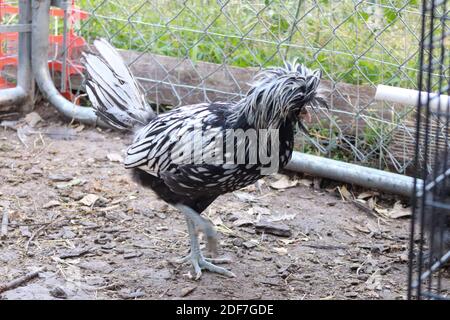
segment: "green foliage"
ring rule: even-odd
[[[384,17],[387,23],[390,24],[395,21],[398,17],[398,14],[396,10],[389,8],[385,8],[383,9],[384,13]]]

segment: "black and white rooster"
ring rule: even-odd
[[[208,249],[215,253],[217,240],[216,232],[211,223],[200,215],[218,196],[254,183],[264,175],[268,165],[262,162],[259,156],[252,162],[250,153],[257,154],[255,147],[265,147],[267,154],[275,154],[279,170],[287,164],[292,154],[294,139],[294,128],[297,123],[304,130],[301,120],[306,113],[306,106],[317,107],[326,103],[316,95],[321,76],[321,71],[311,71],[298,63],[286,64],[284,68],[270,68],[258,73],[251,88],[243,99],[235,103],[205,103],[180,107],[156,116],[145,100],[129,70],[116,50],[104,39],[94,41],[98,53],[86,53],[87,84],[86,89],[91,102],[100,118],[116,129],[133,131],[135,136],[124,161],[125,167],[132,170],[134,179],[144,186],[150,188],[161,198],[181,211],[186,217],[190,240],[190,254],[179,262],[190,261],[194,268],[196,279],[200,278],[203,269],[229,276],[235,276],[230,270],[214,265],[224,260],[204,257],[198,243],[197,230],[201,230],[206,236]],[[243,144],[232,138],[232,149],[236,150],[244,145],[244,161],[238,162],[236,156],[224,153],[222,157],[216,157],[214,162],[196,159],[192,161],[179,161],[190,157],[189,152],[179,152],[190,142],[194,147],[192,152],[201,154],[207,151],[219,154],[221,145],[216,138],[219,134],[226,136],[239,129],[245,132],[251,130],[258,132],[269,129],[277,131],[279,135],[265,140],[255,134],[256,141],[246,140]],[[277,148],[271,147],[275,141]]]

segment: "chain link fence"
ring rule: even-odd
[[[247,92],[253,75],[261,68],[282,64],[286,60],[296,59],[312,68],[321,68],[324,76],[322,91],[332,108],[314,113],[312,121],[307,124],[312,136],[298,135],[296,150],[400,173],[408,173],[413,161],[415,132],[414,107],[374,101],[376,85],[382,84],[416,89],[417,82],[421,16],[421,0],[375,0],[367,1],[345,0],[288,1],[198,0],[181,1],[157,0],[79,0],[74,3],[88,13],[87,17],[70,19],[70,27],[90,44],[97,37],[105,37],[122,52],[123,56],[140,82],[148,99],[158,112],[177,106],[208,101],[237,101]],[[78,99],[83,91],[83,70],[79,69],[79,75],[70,76],[69,90],[74,93],[73,99]],[[55,35],[65,27],[63,20],[55,17],[51,27]],[[79,50],[72,50],[69,65],[79,66]],[[55,59],[63,56],[63,50],[55,54]],[[74,40],[67,43],[69,47],[74,45]]]

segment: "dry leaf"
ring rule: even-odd
[[[376,204],[375,198],[373,197],[368,200],[367,201],[368,206],[372,211],[375,208]]]
[[[311,186],[313,182],[311,180],[305,179],[300,179],[298,182],[302,185],[307,186],[305,187],[309,187]]]
[[[219,215],[217,215],[215,216],[211,218],[210,218],[212,222],[215,226],[223,225],[223,221]]]
[[[401,202],[399,201],[397,201],[394,205],[392,209],[391,211],[390,209],[388,216],[393,219],[396,219],[409,216],[411,215],[411,208],[404,208]]]
[[[96,179],[93,183],[93,189],[98,192],[101,192],[102,191],[102,187],[103,185],[101,181],[97,180]]]
[[[285,255],[289,252],[288,251],[286,248],[282,247],[275,247],[277,248],[273,248],[273,251],[279,254],[280,255]]]
[[[369,234],[370,233],[372,232],[365,226],[357,225],[355,225],[354,228],[359,231],[365,233]]]
[[[295,180],[290,180],[288,176],[285,175],[281,175],[281,178],[274,182],[269,182],[269,186],[275,189],[279,189],[277,190],[284,189],[294,187],[298,184],[298,180],[294,179]]]
[[[183,288],[181,291],[181,297],[183,297],[187,296],[194,291],[197,287],[198,286],[188,286],[190,287]]]
[[[389,217],[389,210],[385,208],[383,208],[379,206],[375,206],[374,208],[374,212],[375,211],[379,214],[385,217]]]
[[[370,290],[382,290],[382,286],[381,281],[382,283],[382,277],[379,273],[379,270],[377,270],[369,277],[365,283],[367,288]]]
[[[115,153],[111,153],[107,155],[108,160],[112,162],[116,162],[121,163],[123,160],[122,156],[119,154]]]
[[[290,214],[284,213],[280,213],[282,214],[272,215],[272,216],[267,218],[268,221],[273,222],[279,221],[290,220],[294,219],[296,216],[296,214],[294,213]]]
[[[84,184],[87,181],[83,180],[76,178],[75,178],[73,179],[67,183],[64,183],[56,184],[56,188],[59,189],[63,189],[68,188],[70,187]]]
[[[357,198],[360,199],[365,199],[379,195],[379,193],[375,191],[368,191],[364,192],[360,194],[359,194]]]
[[[346,200],[351,201],[353,198],[352,194],[348,191],[345,185],[340,186],[342,187],[338,187],[338,190],[343,200]]]
[[[31,112],[25,116],[25,120],[28,125],[32,127],[34,127],[36,126],[38,122],[42,121],[42,119],[38,113],[36,112]]]
[[[89,195],[84,196],[79,202],[84,205],[89,206],[89,207],[94,205],[95,203],[99,198],[100,197],[94,194],[87,194]]]
[[[84,124],[82,124],[78,125],[74,130],[77,132],[81,132],[85,127]]]
[[[256,202],[256,200],[255,196],[252,195],[245,192],[236,191],[232,193],[241,201],[244,202]]]

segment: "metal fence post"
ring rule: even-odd
[[[63,97],[56,88],[50,75],[48,66],[49,30],[49,15],[51,0],[33,0],[32,11],[32,27],[31,40],[33,49],[32,62],[32,71],[41,92],[46,99],[61,113],[68,118],[76,120],[87,124],[108,126],[98,119],[93,109],[79,106],[74,104]]]
[[[28,111],[32,108],[33,85],[34,83],[32,78],[31,65],[31,2],[27,0],[19,0],[19,24],[7,26],[9,32],[19,31],[18,57],[17,86],[9,89],[0,90],[0,107],[4,106],[19,105],[24,111]]]

